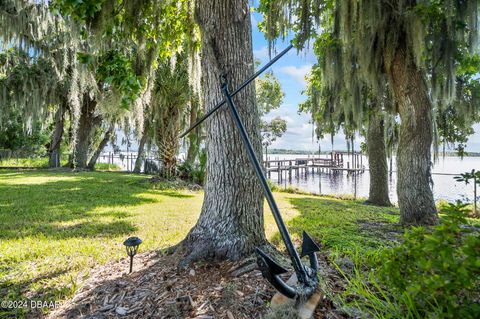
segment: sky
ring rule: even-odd
[[[287,121],[287,130],[284,135],[273,143],[271,148],[276,148],[313,151],[318,150],[319,146],[316,139],[313,134],[313,128],[310,115],[306,114],[298,114],[298,105],[307,99],[301,92],[306,88],[305,76],[309,73],[312,67],[316,62],[316,58],[310,47],[300,52],[294,49],[291,50],[277,62],[272,67],[273,72],[280,82],[285,95],[283,103],[280,108],[269,113],[263,118],[266,120],[279,116]],[[269,61],[268,44],[263,34],[258,28],[258,22],[262,20],[262,16],[255,12],[252,15],[252,35],[254,56],[261,61],[261,66]],[[475,134],[470,137],[468,142],[467,151],[476,152],[480,152],[480,124],[474,125]],[[334,137],[334,149],[339,150],[346,150],[345,136],[340,133]],[[331,150],[331,139],[329,136],[319,142],[322,150]],[[277,41],[276,46],[277,53],[281,51],[288,46],[290,38],[285,41]],[[359,149],[359,143],[363,140],[360,136],[356,142],[356,149]]]

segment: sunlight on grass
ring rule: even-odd
[[[71,295],[84,278],[88,277],[92,268],[106,262],[118,260],[125,255],[123,240],[130,236],[139,236],[143,241],[140,251],[164,249],[181,241],[198,219],[203,199],[203,193],[179,190],[155,190],[150,187],[145,176],[121,173],[25,171],[0,171],[0,299],[12,299],[41,297],[46,300],[59,300]],[[358,222],[365,219],[390,223],[398,219],[396,208],[383,209],[362,205],[358,202],[284,193],[275,193],[279,208],[296,244],[300,245],[301,232],[306,229],[313,237],[327,246],[347,250],[356,242],[369,247],[374,245],[371,235],[359,231]],[[269,207],[265,202],[265,229],[267,238],[283,249],[277,229]]]
[[[86,275],[92,267],[110,260],[117,260],[125,255],[122,241],[130,235],[140,236],[144,241],[141,251],[165,248],[178,242],[193,225],[198,217],[202,201],[202,194],[183,191],[153,191],[144,186],[145,176],[108,173],[57,173],[25,171],[16,173],[4,172],[0,173],[0,280],[0,297],[4,298],[8,293],[12,299],[17,296],[30,297],[41,294],[43,298],[61,299],[72,292],[69,288],[76,279],[80,271]]]
[[[15,178],[11,179],[7,177],[8,178],[2,178],[0,174],[0,182],[5,185],[25,185],[44,184],[53,182],[64,181],[77,181],[85,178],[78,176],[34,176],[19,178]]]
[[[388,207],[387,208],[365,205],[361,201],[334,199],[336,198],[324,198],[316,196],[306,196],[298,197],[288,196],[284,199],[291,204],[293,209],[298,210],[298,215],[287,222],[287,226],[299,245],[302,231],[307,231],[311,236],[330,250],[343,254],[351,254],[359,249],[363,252],[392,244],[401,230],[397,224],[399,217],[398,208]],[[279,240],[278,236],[274,239]]]

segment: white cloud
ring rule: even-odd
[[[268,48],[269,47],[265,46],[257,50],[253,50],[254,57],[263,61],[263,60],[267,60],[269,59],[269,55]]]
[[[315,151],[318,150],[318,142],[313,132],[313,128],[310,115],[303,113],[299,115],[297,106],[290,104],[284,104],[279,108],[264,116],[264,120],[270,120],[275,117],[279,116],[287,121],[287,130],[283,136],[279,138],[272,144],[271,148],[277,148],[299,150]],[[345,136],[340,132],[334,138],[334,149],[339,150],[346,150]],[[319,141],[322,151],[329,151],[331,148],[331,137],[329,136]],[[359,145],[363,138],[357,136],[355,149],[359,149]]]
[[[285,66],[277,68],[278,72],[284,73],[292,77],[297,81],[303,85],[307,86],[307,81],[305,80],[305,76],[311,71],[312,65],[310,64],[306,64],[304,65],[299,67],[295,66]]]

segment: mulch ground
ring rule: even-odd
[[[198,262],[186,270],[179,270],[177,266],[180,257],[175,255],[161,255],[151,252],[135,256],[133,273],[128,274],[128,260],[124,259],[119,262],[107,264],[94,269],[91,275],[73,297],[58,308],[48,314],[48,318],[85,318],[95,319],[118,318],[176,318],[223,319],[262,318],[269,310],[268,305],[275,291],[256,268],[254,258],[237,263],[227,262],[212,263]],[[332,303],[324,297],[315,314],[315,318],[345,318],[336,312]],[[331,272],[324,267],[323,276],[330,276]],[[325,262],[321,261],[323,267]]]

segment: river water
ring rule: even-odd
[[[312,173],[310,168],[308,175],[300,174],[297,178],[294,173],[291,180],[284,174],[280,181],[276,172],[272,172],[270,179],[283,187],[293,186],[302,190],[318,194],[349,195],[355,195],[358,197],[368,197],[369,185],[368,158],[364,157],[362,159],[363,164],[367,170],[363,173],[355,174],[348,174],[345,171],[336,173],[320,172],[316,171]],[[440,157],[437,163],[435,163],[432,171],[433,187],[433,191],[435,200],[445,199],[449,201],[462,200],[473,200],[473,184],[466,185],[455,181],[453,176],[475,169],[480,170],[480,157],[464,157],[463,159],[459,157]],[[397,203],[395,161],[393,161],[393,171],[389,178],[389,191],[391,201]],[[268,156],[269,160],[284,159],[306,158],[308,155],[273,154]],[[344,165],[347,166],[347,162],[352,163],[352,158],[344,155]],[[321,158],[330,158],[329,155],[322,155]]]

